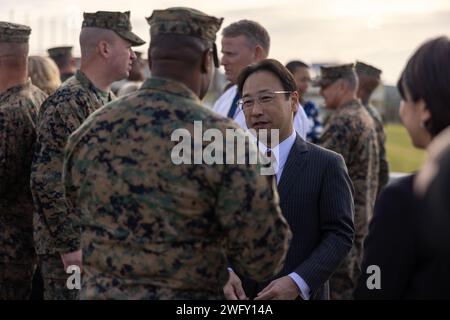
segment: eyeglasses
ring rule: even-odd
[[[265,106],[269,105],[274,101],[276,94],[289,94],[293,92],[291,91],[274,91],[272,92],[266,92],[258,93],[256,96],[256,100],[260,106]],[[249,110],[253,107],[255,103],[255,99],[252,97],[246,97],[244,98],[239,100],[238,102],[238,106],[241,110],[245,112]]]

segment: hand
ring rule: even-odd
[[[300,294],[299,288],[292,278],[288,276],[284,276],[273,281],[266,287],[262,291],[257,294],[256,300],[293,300],[297,298]]]
[[[72,265],[77,265],[80,269],[81,272],[82,270],[82,251],[80,248],[80,250],[64,254],[61,254],[61,256],[64,266],[64,270],[67,270],[68,267]]]
[[[224,294],[227,300],[248,300],[248,298],[245,293],[243,289],[241,281],[239,278],[233,271],[229,271],[229,279],[223,289]]]

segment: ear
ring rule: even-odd
[[[293,112],[297,112],[299,107],[299,96],[297,91],[293,91],[295,92],[291,93],[291,111]]]
[[[418,110],[421,123],[427,123],[431,118],[431,113],[429,109],[428,109],[424,100],[422,99],[420,99],[417,103]]]
[[[205,50],[202,56],[202,58],[201,69],[202,73],[209,73],[211,69],[213,64],[212,61],[212,54],[210,49],[206,50]]]
[[[101,56],[107,58],[110,56],[111,49],[109,43],[106,41],[103,40],[99,42],[97,46],[98,51]]]
[[[343,79],[339,79],[337,80],[338,84],[338,87],[339,91],[342,91],[347,89],[347,84]]]
[[[264,50],[261,46],[257,44],[255,48],[255,60],[258,62],[265,59],[266,57],[265,51]]]

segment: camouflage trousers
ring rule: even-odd
[[[44,284],[44,300],[79,300],[79,290],[69,290],[67,287],[67,280],[70,275],[65,272],[63,263],[59,254],[48,254],[44,255],[38,255],[38,260],[41,271]]]
[[[215,292],[209,292],[204,289],[194,290],[187,290],[173,289],[163,286],[158,287],[156,286],[141,284],[135,284],[131,285],[127,284],[121,284],[117,279],[111,278],[104,278],[94,283],[90,283],[90,281],[85,281],[83,285],[83,291],[81,295],[82,300],[158,300],[222,300],[225,298],[223,294],[222,287]]]
[[[32,281],[35,268],[34,264],[0,264],[0,300],[28,300],[30,297],[32,286]]]

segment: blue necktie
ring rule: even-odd
[[[228,118],[234,119],[234,116],[236,112],[237,106],[238,108],[238,102],[240,98],[239,92],[237,92],[233,100],[229,111],[227,115]]]

